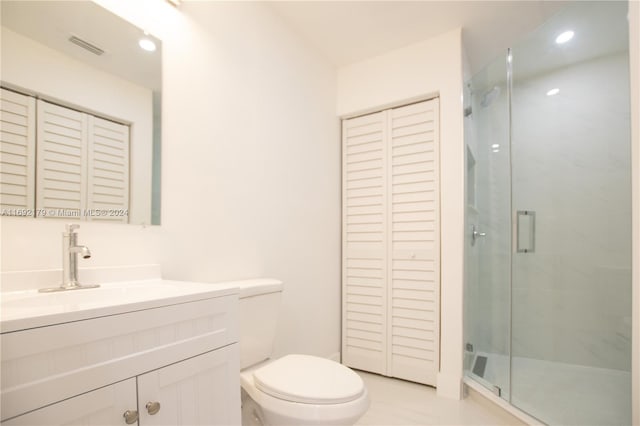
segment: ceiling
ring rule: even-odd
[[[313,1],[297,0],[293,1],[270,1],[266,2],[296,33],[313,45],[334,65],[342,66],[442,34],[456,28],[463,28],[463,40],[473,75],[492,60],[537,28],[572,1],[517,0],[491,1],[429,1],[371,0],[341,1],[319,0]],[[152,78],[152,71],[160,69],[160,55],[142,55],[136,44],[141,31],[110,14],[91,2],[17,1],[2,0],[2,24],[79,59],[89,61],[95,66],[107,66],[112,73],[121,74],[125,71],[133,75],[123,77],[157,89],[160,85],[159,74]],[[75,34],[103,48],[107,53],[99,58],[66,41],[69,34]],[[590,49],[601,41],[595,39],[584,46]],[[601,39],[608,32],[604,31],[595,31]]]
[[[553,14],[566,6],[567,1],[526,1],[522,0],[504,1],[347,1],[274,1],[268,3],[300,35],[305,38],[338,67],[430,38],[459,27],[463,27],[463,37],[468,58],[474,73],[520,38],[537,27]]]
[[[155,41],[156,45],[161,47],[161,41],[149,35],[144,35],[143,31],[90,1],[14,1],[2,0],[1,5],[2,25],[39,43],[61,52],[79,61],[156,91],[161,90],[161,48],[152,53],[141,50],[138,45],[138,40],[144,36]],[[68,41],[73,35],[105,51],[100,57]]]

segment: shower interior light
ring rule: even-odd
[[[156,46],[154,42],[151,40],[147,38],[143,38],[139,40],[139,45],[143,50],[147,51],[152,52],[156,50]]]
[[[548,96],[553,96],[559,93],[559,88],[554,88],[550,90],[545,94]]]
[[[574,32],[570,30],[563,32],[556,37],[555,42],[558,44],[563,44],[571,40],[574,36]]]

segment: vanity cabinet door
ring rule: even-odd
[[[138,376],[138,404],[140,412],[140,426],[161,425],[240,425],[240,406],[239,359],[238,344],[236,343]]]
[[[124,413],[128,410],[132,412],[136,410],[136,386],[135,377],[127,380],[104,387],[36,410],[3,422],[2,426],[28,426],[63,425],[74,426],[125,425]]]

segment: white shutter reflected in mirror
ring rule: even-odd
[[[75,215],[80,218],[86,205],[86,189],[87,139],[87,114],[39,100],[37,100],[37,173],[36,210],[44,213],[37,216],[52,217],[71,217]]]
[[[3,216],[58,217],[128,223],[129,219],[130,173],[130,127],[86,113],[2,88],[0,140],[0,204]]]
[[[35,203],[35,159],[36,139],[35,130],[36,106],[34,98],[3,89],[1,89],[0,110],[0,206],[3,210],[3,214],[32,216]]]
[[[128,219],[128,207],[129,197],[129,127],[96,117],[89,116],[88,168],[87,174],[88,190],[88,201],[87,206],[90,211],[97,212],[102,211],[111,212],[111,214],[101,215],[95,214],[87,217],[88,220],[102,220],[127,223]]]
[[[440,252],[439,181],[439,100],[434,99],[342,121],[343,123],[343,362],[352,367],[435,386],[439,363],[439,332]]]

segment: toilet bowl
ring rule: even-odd
[[[317,425],[352,425],[366,412],[370,403],[368,393],[361,378],[349,368],[329,359],[299,354],[290,354],[277,359],[269,359],[275,334],[282,285],[280,281],[267,279],[240,281],[240,343],[241,365],[240,379],[242,391],[242,424],[246,426]]]

